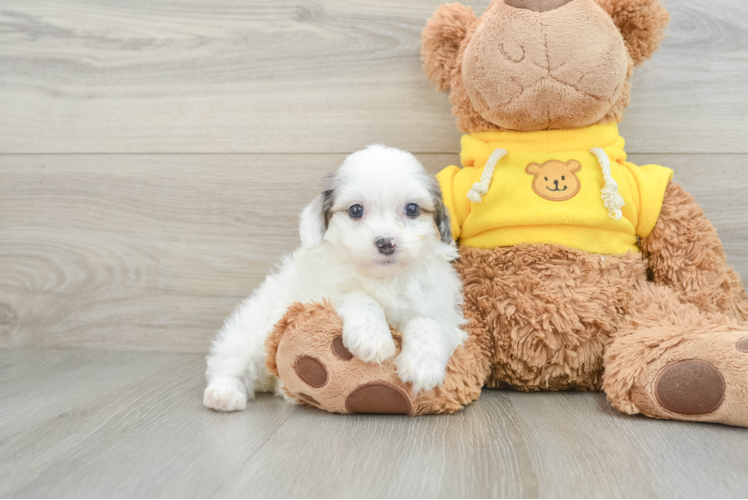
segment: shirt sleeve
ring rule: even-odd
[[[439,172],[436,177],[439,183],[445,205],[448,211],[450,216],[452,235],[454,240],[458,240],[461,234],[461,228],[463,223],[470,212],[470,202],[467,196],[467,192],[470,188],[464,189],[465,185],[470,182],[474,169],[470,168],[466,168],[460,169],[459,167],[452,165]]]
[[[657,165],[647,165],[639,167],[630,163],[626,165],[636,181],[638,187],[640,204],[639,211],[639,217],[637,229],[637,236],[644,238],[648,237],[654,229],[660,214],[664,200],[666,188],[673,177],[673,170]]]

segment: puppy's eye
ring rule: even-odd
[[[405,215],[411,218],[415,218],[419,216],[420,212],[420,208],[417,204],[413,203],[411,203],[405,206]]]
[[[357,204],[350,207],[349,206],[348,212],[349,216],[353,219],[359,219],[363,216],[364,212],[364,210],[362,206]]]

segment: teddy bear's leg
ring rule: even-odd
[[[603,388],[613,407],[630,414],[641,413],[655,418],[712,422],[748,427],[748,328],[735,318],[723,313],[704,313],[697,305],[681,302],[679,293],[670,288],[649,282],[640,284],[635,290],[624,321],[606,352]]]
[[[555,245],[519,245],[513,247],[486,249],[462,247],[460,258],[455,264],[463,279],[466,315],[474,308],[473,317],[481,318],[492,337],[494,347],[491,357],[492,371],[487,382],[488,387],[510,387],[520,391],[601,390],[604,352],[621,319],[620,305],[625,303],[637,283],[646,281],[646,264],[641,255],[602,256]]]
[[[472,323],[468,326],[469,338],[464,345],[457,348],[450,360],[443,385],[431,391],[413,394],[410,385],[402,382],[397,375],[394,356],[379,364],[365,362],[353,356],[345,347],[342,340],[342,322],[331,304],[294,304],[276,326],[266,342],[268,371],[280,378],[287,399],[335,413],[382,413],[416,415],[454,412],[478,398],[489,368],[490,347],[484,344],[485,332]],[[397,356],[401,348],[401,334],[393,331]]]
[[[742,321],[748,321],[748,298],[740,277],[727,263],[723,247],[716,230],[692,196],[675,183],[670,183],[667,188],[661,213],[652,234],[641,241],[641,248],[648,260],[652,281],[667,286],[678,292],[681,301],[693,304],[706,313],[720,312]]]

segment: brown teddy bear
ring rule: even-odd
[[[617,126],[629,101],[631,72],[656,51],[670,16],[657,0],[494,0],[481,18],[460,3],[442,5],[424,29],[422,51],[425,73],[438,89],[447,90],[462,133],[461,167],[447,167],[438,177],[462,256],[455,264],[463,279],[469,338],[452,356],[443,386],[416,396],[398,379],[393,361],[371,365],[354,358],[342,344],[341,323],[328,303],[293,306],[268,339],[268,368],[282,380],[286,393],[302,403],[338,413],[451,413],[478,398],[483,385],[527,391],[603,390],[615,409],[662,418],[748,426],[748,299],[738,275],[727,264],[717,232],[692,197],[671,180],[673,171],[656,165],[638,167],[628,162]]]

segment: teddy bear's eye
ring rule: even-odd
[[[546,180],[544,181],[548,181],[548,177],[543,178]]]
[[[565,180],[565,176],[562,176],[562,180]]]

